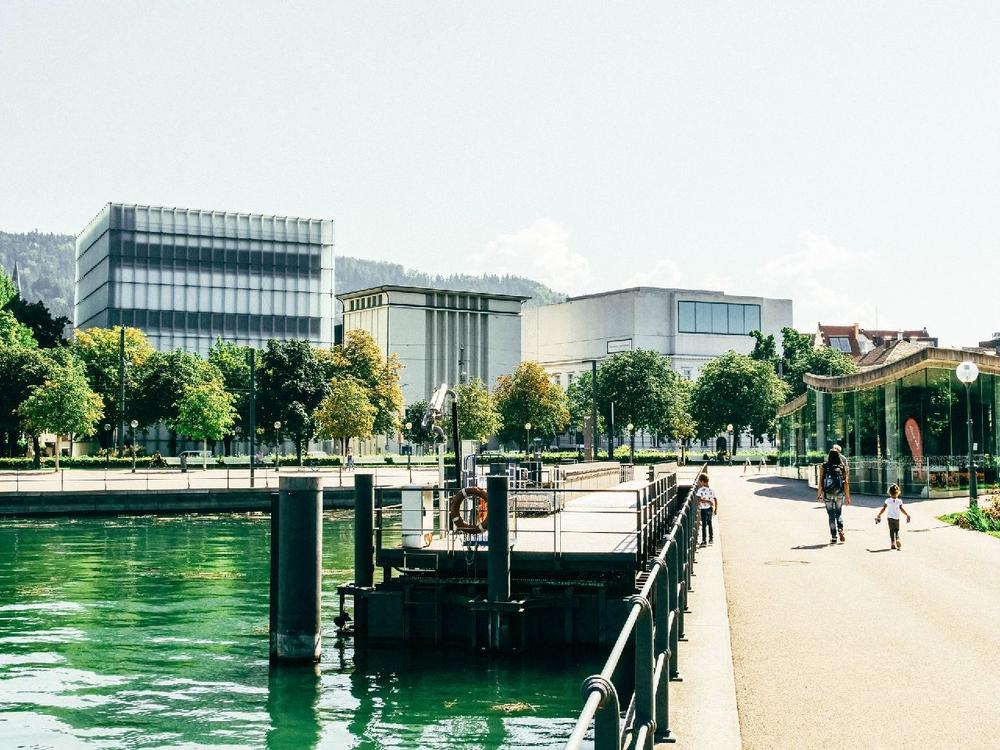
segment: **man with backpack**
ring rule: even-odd
[[[823,500],[828,516],[832,544],[845,541],[844,528],[842,516],[843,506],[851,504],[848,470],[846,462],[836,446],[829,452],[826,463],[820,465],[817,498]]]

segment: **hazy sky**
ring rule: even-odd
[[[0,0],[0,229],[78,232],[107,200],[336,218],[338,254],[395,261],[427,271],[520,272],[571,294],[639,284],[697,287],[792,298],[800,329],[822,322],[875,324],[885,327],[926,326],[946,343],[973,343],[1000,329],[998,230],[1000,215],[1000,4],[993,2],[874,2],[775,0],[769,2],[527,3],[56,2]]]

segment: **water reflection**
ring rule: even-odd
[[[266,746],[268,750],[286,750],[290,748],[309,750],[316,748],[321,736],[321,729],[318,711],[320,695],[321,675],[319,665],[272,665],[269,670],[267,708],[271,726],[266,735]]]

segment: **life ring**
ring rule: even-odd
[[[450,520],[453,527],[459,532],[471,534],[485,533],[488,514],[487,492],[479,487],[469,487],[460,490],[453,495],[450,500]],[[478,498],[475,510],[476,524],[471,524],[462,516],[462,506],[466,497]]]

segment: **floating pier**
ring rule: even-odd
[[[486,514],[475,496],[455,498],[455,490],[418,486],[403,487],[401,512],[387,507],[381,492],[358,474],[355,506],[356,538],[355,581],[338,589],[342,609],[337,621],[359,638],[370,642],[423,643],[452,648],[501,651],[520,650],[556,645],[592,645],[613,643],[630,612],[628,598],[639,592],[686,497],[689,484],[680,484],[674,465],[658,465],[645,470],[605,463],[549,468],[527,479],[508,467],[494,466],[486,480]],[[354,600],[354,619],[352,628],[346,600]],[[455,522],[475,530],[458,532]]]

